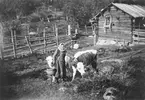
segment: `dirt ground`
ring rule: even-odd
[[[60,87],[65,86],[65,85],[69,87],[72,83],[69,81],[65,83],[55,84],[51,84],[51,80],[47,80],[44,76],[43,73],[43,69],[47,68],[47,65],[45,59],[46,56],[51,55],[50,53],[46,54],[34,54],[27,57],[12,60],[8,61],[1,61],[1,83],[0,92],[1,100],[103,100],[102,95],[103,94],[98,95],[97,91],[94,92],[92,88],[88,92],[89,88],[88,86],[87,88],[88,90],[83,92],[77,92],[71,89],[72,88],[67,89],[64,91],[60,91]],[[89,49],[94,48],[92,49],[105,48],[106,52],[104,55],[99,56],[99,59],[103,59],[112,58],[126,59],[132,57],[139,57],[143,59],[145,58],[145,50],[144,46],[133,46],[132,51],[124,52],[114,52],[118,47],[112,45],[106,46],[92,46],[93,40],[92,42],[92,38],[89,37],[80,39],[79,43],[81,44],[79,50],[68,50],[68,53],[73,54],[78,51],[80,50]],[[145,95],[141,95],[135,94],[139,96],[136,99],[135,97],[134,100],[144,100]],[[139,77],[137,77],[137,81],[145,79],[144,77],[139,79]],[[141,84],[140,88],[145,86],[145,84]],[[67,74],[71,77],[72,73]],[[129,100],[133,100],[134,99],[133,98],[131,99],[127,99]],[[138,64],[138,62],[133,63]],[[143,61],[142,66],[143,64],[145,65]],[[137,65],[137,66],[141,66],[142,65]],[[145,76],[145,70],[143,73],[144,73]],[[87,87],[83,87],[81,88],[85,88]],[[144,90],[140,90],[140,92],[142,91]]]

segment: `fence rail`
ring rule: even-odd
[[[38,52],[45,53],[56,49],[58,43],[56,42],[68,43],[70,43],[68,42],[72,39],[68,36],[66,35],[62,35],[55,37],[57,36],[52,36],[44,35],[46,36],[38,37],[34,37],[36,36],[30,37],[29,36],[21,37],[24,39],[18,40],[17,39],[15,40],[13,39],[12,43],[7,44],[9,45],[4,46],[4,48],[2,52],[3,53],[3,57],[0,57],[5,59],[14,58],[18,58],[22,56],[30,54],[34,52]]]

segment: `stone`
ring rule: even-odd
[[[60,86],[59,91],[65,92],[67,89],[66,87],[61,87]]]
[[[102,67],[99,72],[101,75],[108,74],[106,75],[111,74],[112,74],[114,70],[114,67],[109,65]]]
[[[79,44],[74,44],[73,48],[76,49],[80,48],[79,47]]]
[[[118,100],[117,97],[118,91],[119,93],[118,89],[117,89],[113,87],[108,87],[110,88],[107,88],[103,96],[104,100]]]

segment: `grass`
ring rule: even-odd
[[[131,52],[122,53],[114,52],[115,47],[111,46],[106,46],[102,47],[105,48],[106,52],[103,56],[99,56],[99,60],[101,58],[108,57],[108,56],[112,58],[116,57],[120,59],[124,59],[125,63],[121,66],[116,63],[103,63],[105,64],[98,63],[98,65],[99,71],[103,70],[102,68],[106,66],[111,66],[114,68],[113,72],[107,74],[105,73],[97,75],[92,72],[86,73],[85,78],[83,79],[78,77],[79,75],[77,77],[73,82],[68,81],[68,82],[57,84],[50,84],[50,80],[46,80],[42,75],[42,72],[37,70],[47,67],[47,65],[45,61],[45,57],[50,54],[43,55],[41,54],[36,54],[26,57],[9,61],[5,61],[2,63],[4,63],[2,67],[1,68],[1,99],[4,100],[58,100],[103,100],[102,96],[104,93],[106,88],[110,87],[114,87],[118,89],[119,89],[121,97],[126,99],[127,100],[143,100],[145,97],[145,87],[144,81],[145,79],[145,70],[144,51],[142,51],[138,53],[131,57],[130,56]],[[85,47],[85,48],[79,49],[79,50],[95,48],[96,49],[100,48],[99,46],[95,47],[86,47],[86,44],[81,41],[81,47]],[[132,51],[136,51],[144,47],[140,47],[134,47]],[[63,91],[58,90],[63,87],[67,90]],[[69,50],[73,53],[72,54],[78,51],[78,50]],[[87,41],[91,41],[89,40],[84,40]],[[117,55],[122,55],[120,56]],[[27,73],[30,72],[29,74]]]

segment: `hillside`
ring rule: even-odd
[[[2,100],[57,100],[103,100],[103,95],[105,91],[105,89],[109,87],[113,87],[119,89],[119,93],[120,97],[118,98],[126,98],[126,100],[137,100],[141,100],[145,97],[144,90],[145,69],[144,67],[145,65],[145,50],[144,46],[134,46],[131,51],[123,52],[115,52],[116,48],[119,48],[113,45],[107,46],[86,47],[89,45],[84,43],[86,42],[83,42],[79,51],[81,50],[94,48],[95,49],[104,48],[105,50],[104,56],[103,54],[98,57],[98,61],[99,75],[96,75],[91,72],[87,73],[84,79],[79,78],[79,74],[78,73],[77,77],[73,82],[69,82],[72,75],[71,71],[67,73],[68,77],[68,82],[57,84],[51,84],[50,80],[46,80],[46,78],[44,74],[43,73],[43,68],[44,70],[47,66],[45,59],[47,55],[51,55],[51,53],[46,54],[46,55],[38,54],[34,54],[27,57],[22,58],[9,61],[2,61],[4,62],[1,70],[3,74],[2,75],[1,86]],[[109,63],[100,63],[100,60],[112,59],[117,58],[122,60],[126,62],[121,65],[121,66],[116,63],[113,62]],[[108,66],[112,66],[114,69],[114,71],[110,73],[102,73],[103,69],[104,68]],[[73,54],[79,50],[68,50],[68,53]],[[91,38],[85,38],[85,41],[89,41],[87,40]],[[81,38],[80,43],[82,40]],[[87,42],[90,43],[91,45],[91,42]]]

